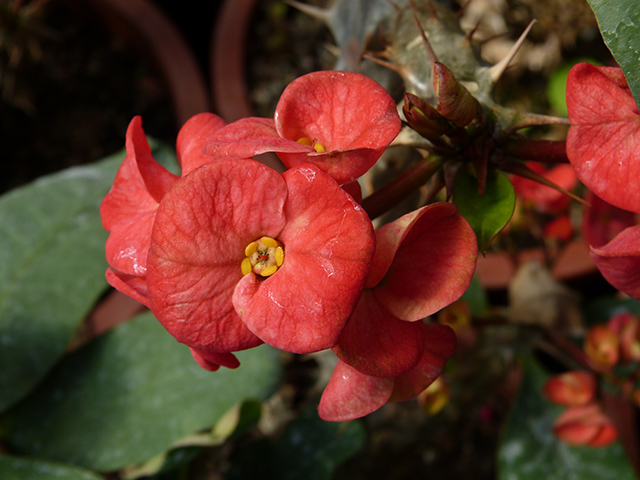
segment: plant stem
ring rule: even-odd
[[[432,155],[424,158],[410,168],[405,171],[396,178],[363,200],[362,205],[364,209],[372,220],[383,214],[408,196],[427,182],[434,174],[440,170],[443,164],[442,158]]]
[[[550,163],[568,163],[568,159],[566,153],[566,140],[555,141],[518,138],[507,141],[504,148],[506,154],[520,159]]]

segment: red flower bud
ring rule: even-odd
[[[589,330],[584,344],[584,348],[586,355],[599,366],[607,368],[613,367],[618,361],[620,357],[619,348],[619,341],[617,336],[614,331],[604,325],[596,325]]]
[[[618,434],[616,429],[597,404],[593,403],[587,405],[571,407],[561,414],[554,423],[553,430],[556,436],[563,441],[572,445],[584,445],[592,447],[601,447],[608,446],[616,440]]]
[[[444,117],[430,104],[419,97],[410,93],[405,93],[404,100],[403,111],[408,124],[422,136],[430,140],[437,139],[452,128],[450,122]]]
[[[555,376],[548,380],[543,387],[543,394],[551,401],[558,404],[566,406],[573,406],[584,405],[590,402],[594,397],[596,386],[596,379],[594,375],[585,371],[573,371]]]
[[[464,127],[471,123],[475,118],[479,103],[463,85],[456,80],[452,72],[443,64],[439,62],[434,62],[432,71],[433,85],[435,91],[438,99],[437,111],[455,124],[460,127]]]

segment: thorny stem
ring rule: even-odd
[[[443,158],[432,155],[424,158],[383,187],[372,194],[363,200],[362,206],[372,220],[383,214],[408,196],[423,185],[436,173],[443,167]]]

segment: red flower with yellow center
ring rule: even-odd
[[[190,346],[204,357],[250,348],[264,342],[286,351],[305,354],[334,346],[364,289],[374,246],[372,225],[365,212],[331,177],[309,163],[292,168],[281,175],[257,161],[232,159],[207,163],[181,179],[164,197],[157,211],[148,260],[148,286],[151,309],[158,319],[177,340]]]
[[[336,71],[320,71],[301,76],[286,87],[276,107],[274,119],[252,117],[239,120],[218,131],[206,146],[206,152],[215,157],[225,157],[244,158],[268,152],[276,152],[288,168],[309,162],[330,175],[340,184],[347,183],[359,177],[371,168],[400,131],[401,123],[395,103],[386,90],[369,78],[356,73]]]

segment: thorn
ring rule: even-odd
[[[404,77],[406,73],[406,67],[392,63],[381,59],[369,53],[363,54],[363,58],[371,61],[390,70],[395,72]]]
[[[470,43],[472,40],[472,38],[475,33],[478,29],[482,21],[482,18],[479,18],[473,28],[466,33],[465,35],[465,39]],[[468,5],[472,0],[468,0],[470,1],[466,4]]]
[[[417,10],[413,0],[410,0],[411,5],[413,10],[413,16],[421,36],[427,53],[428,58],[432,66],[435,62],[439,62],[436,55],[417,16]],[[432,8],[433,8],[430,2],[427,4]]]
[[[507,68],[509,64],[513,59],[522,45],[526,37],[536,21],[534,18],[530,23],[513,46],[505,58],[503,58],[500,62],[489,68],[489,75],[494,83],[499,79]]]
[[[465,4],[461,6],[457,13],[458,16],[462,16],[473,0],[468,0]]]
[[[284,0],[284,2],[306,14],[310,16],[320,20],[326,23],[329,19],[330,15],[330,10],[302,3],[295,0]]]

